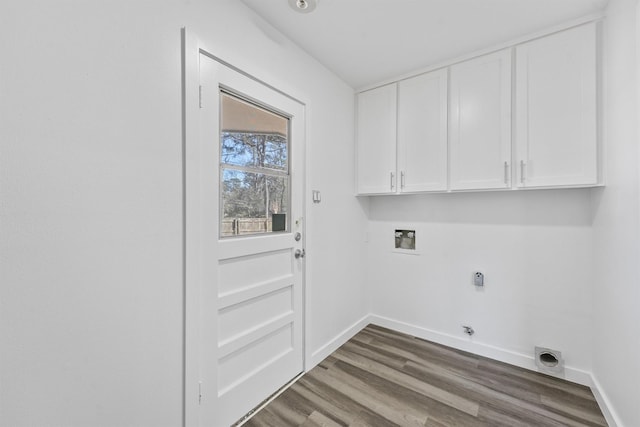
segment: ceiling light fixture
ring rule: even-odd
[[[288,0],[291,8],[297,12],[304,13],[309,13],[313,11],[317,7],[318,0]]]

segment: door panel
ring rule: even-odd
[[[234,341],[243,335],[257,330],[266,324],[289,315],[293,312],[293,292],[291,284],[282,285],[274,290],[269,289],[265,293],[265,288],[259,287],[252,289],[261,292],[256,296],[250,296],[242,295],[242,300],[226,305],[221,303],[221,307],[219,311],[219,335],[218,339],[221,346]],[[288,280],[292,281],[293,277],[291,275]],[[260,321],[255,319],[266,319]]]
[[[596,24],[592,23],[561,32],[516,47],[516,127],[518,187],[537,187],[570,185],[594,185],[598,183],[597,155],[598,151],[597,134],[597,41]]]
[[[450,177],[452,190],[508,188],[510,184],[509,175],[511,156],[511,54],[509,49],[477,58],[452,66],[450,70]]]
[[[273,369],[273,365],[280,361],[286,356],[290,356],[293,352],[291,340],[292,329],[290,320],[287,324],[274,328],[265,328],[241,345],[235,346],[231,343],[221,346],[219,362],[219,375],[218,394],[220,398],[231,393],[236,394],[236,400],[243,399],[247,391],[238,392],[239,387],[244,383],[253,379],[267,369]],[[291,378],[285,377],[280,385],[284,385]],[[267,398],[270,393],[261,397]]]
[[[443,69],[398,82],[398,127],[397,131],[398,147],[398,172],[400,176],[400,192],[443,191],[447,189],[447,69]]]
[[[357,94],[356,100],[357,104],[357,194],[377,194],[394,193],[396,189],[396,112],[397,90],[396,83]]]
[[[261,283],[268,282],[286,276],[290,278],[293,274],[291,260],[291,255],[288,250],[279,251],[263,252],[263,253],[238,256],[224,260],[219,263],[219,299],[254,287]],[[260,276],[256,277],[255,271],[260,271]]]
[[[304,105],[285,95],[201,53],[200,59],[201,109],[201,151],[212,154],[201,159],[201,167],[202,229],[206,231],[201,236],[202,255],[201,296],[201,343],[200,374],[203,391],[201,404],[200,425],[226,426],[232,424],[265,399],[303,371],[303,280],[304,258],[294,256],[295,251],[304,249],[303,203],[304,151]],[[238,186],[233,203],[241,204],[243,197],[251,197],[246,202],[263,208],[244,211],[243,224],[260,223],[265,227],[245,233],[228,225],[228,210],[222,211],[221,194],[224,187],[225,203],[229,200],[228,189],[231,184]],[[260,185],[253,177],[242,181],[260,161],[266,165],[265,174],[290,183],[281,191],[291,191],[285,205],[273,202],[273,191],[263,186],[257,191],[247,185]],[[286,207],[286,226],[271,232],[270,211]],[[279,133],[280,139],[257,146],[255,136]],[[277,159],[264,157],[283,147],[283,134],[289,145],[285,156]],[[223,170],[231,170],[241,179],[228,179],[222,184]],[[233,117],[225,119],[225,108],[235,111]],[[303,237],[298,241],[293,237],[298,233]],[[246,109],[247,105],[258,107]]]

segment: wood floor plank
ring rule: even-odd
[[[382,395],[391,393],[397,398],[427,413],[430,420],[436,420],[442,423],[447,423],[461,427],[470,427],[478,425],[477,418],[440,402],[415,391],[402,387],[386,378],[381,377],[354,366],[337,361],[337,366],[348,372],[350,376],[358,378],[366,382],[368,386],[375,390]]]
[[[370,324],[319,364],[246,422],[246,427],[319,427],[387,427],[408,426],[449,427],[558,427],[563,426],[586,427],[607,427],[606,422],[589,388],[573,383],[437,344]]]
[[[409,335],[398,333],[397,335],[392,331],[387,330],[377,327],[369,329],[369,327],[364,331],[374,336],[376,342],[385,343],[400,348],[409,349],[413,352],[419,352],[423,354],[424,360],[428,360],[436,363],[453,364],[465,367],[468,366],[478,367],[478,356],[416,338]]]
[[[385,337],[393,342],[402,342],[411,347],[418,349],[423,349],[433,353],[442,355],[449,359],[465,361],[477,365],[480,356],[474,354],[449,347],[444,345],[421,339],[411,335],[402,333],[375,325],[369,325],[365,330],[366,333],[374,334],[378,339]]]
[[[564,412],[567,414],[572,415],[585,422],[592,423],[593,425],[606,427],[606,423],[601,414],[579,407],[565,403],[561,403],[556,400],[542,395],[542,403],[545,407],[555,409],[555,410]]]
[[[306,398],[315,402],[315,405],[318,410],[325,414],[331,414],[332,419],[344,426],[350,426],[355,420],[354,410],[355,406],[348,407],[344,404],[342,399],[336,399],[335,394],[328,398],[327,398],[323,388],[314,388],[305,378],[305,381],[300,381],[294,388],[297,393]]]
[[[300,426],[304,427],[344,427],[338,423],[319,412],[313,411],[309,416],[305,422]]]
[[[407,363],[407,358],[402,355],[400,355],[387,351],[383,348],[381,346],[362,343],[354,344],[356,343],[348,342],[342,346],[340,350],[344,350],[349,351],[370,359],[373,359],[395,369],[400,369]]]
[[[516,412],[510,415],[528,417],[536,420],[540,423],[554,424],[552,420],[558,421],[559,425],[576,425],[573,419],[564,417],[546,409],[541,406],[540,396],[522,389],[520,393],[526,396],[529,401],[535,402],[537,406],[528,405],[526,400],[522,402],[498,389],[494,390],[481,384],[477,384],[460,377],[449,371],[438,366],[419,365],[411,361],[407,361],[409,368],[408,373],[415,372],[420,380],[456,395],[465,395],[471,400],[478,402],[497,404],[501,402],[512,402],[511,408]],[[351,350],[350,346],[346,345],[341,350]],[[476,425],[480,423],[476,419]]]
[[[315,372],[316,377],[328,385],[345,394],[346,394],[363,403],[375,413],[396,424],[402,426],[411,426],[422,427],[427,417],[426,415],[416,414],[396,399],[373,392],[365,383],[349,376],[345,377],[343,373],[333,370],[319,371]]]
[[[354,337],[352,337],[350,341],[360,342],[363,343],[367,344],[371,342],[374,338],[371,336],[367,334],[365,330],[358,332]]]
[[[569,413],[561,414],[547,408],[538,400],[537,404],[529,401],[533,399],[522,399],[506,393],[501,390],[497,390],[484,385],[469,381],[441,370],[437,370],[430,367],[420,366],[411,362],[407,362],[415,371],[425,373],[420,378],[433,384],[444,384],[449,387],[452,393],[464,394],[470,398],[480,402],[498,406],[501,404],[506,405],[512,412],[517,411],[514,415],[518,415],[526,418],[530,418],[538,423],[543,424],[556,423],[561,426],[574,426],[578,427],[584,425],[575,420]]]
[[[429,417],[426,423],[425,422],[425,427],[448,427],[451,425],[449,424],[443,423],[437,420],[430,418]]]
[[[477,415],[478,409],[478,404],[460,396],[454,395],[440,388],[435,387],[429,383],[423,382],[407,374],[398,371],[390,370],[382,364],[373,360],[367,359],[356,354],[339,349],[335,352],[335,357],[343,361],[370,371],[379,375],[386,375],[393,381],[404,387],[418,392],[473,416]]]
[[[304,412],[299,410],[299,402],[292,393],[288,397],[287,402],[277,399],[269,404],[269,409],[278,417],[283,420],[283,425],[294,425],[298,426],[303,424],[310,414]]]
[[[401,386],[391,381],[368,372],[360,368],[344,363],[337,362],[336,367],[351,379],[356,379],[367,385],[371,389],[386,402],[395,401],[393,406],[420,419],[434,418],[443,419],[455,419],[459,420],[468,415],[456,409],[414,391]],[[467,416],[470,425],[472,424],[473,416]]]
[[[379,424],[393,424],[378,415],[370,408],[366,406],[366,402],[362,402],[357,400],[352,396],[344,394],[337,390],[330,387],[325,383],[317,379],[312,375],[317,368],[314,368],[309,374],[302,377],[294,386],[298,391],[300,387],[306,388],[320,398],[315,400],[317,405],[325,414],[330,413],[337,416],[341,414],[348,414],[337,417],[345,424],[351,427],[365,425],[371,425],[362,420],[371,419],[379,419]],[[333,407],[339,408],[338,412],[332,412]]]
[[[489,369],[486,363],[481,361],[477,370],[461,370],[456,367],[448,367],[451,372],[472,382],[482,384],[495,390],[501,391],[513,396],[530,402],[537,405],[542,403],[541,397],[546,396],[558,405],[565,405],[579,408],[595,417],[601,417],[601,412],[590,390],[586,387],[550,377],[537,373],[522,373],[520,368],[508,367],[504,370]],[[557,382],[570,384],[569,389],[563,383],[559,389]],[[502,363],[494,361],[494,365]],[[531,380],[526,377],[535,378]]]
[[[272,412],[271,407],[266,407],[261,410],[255,415],[247,421],[244,425],[248,427],[264,427],[285,426],[292,424],[286,424],[284,420],[283,420]]]
[[[501,408],[496,408],[490,405],[480,405],[478,417],[481,421],[493,427],[529,427],[533,425],[531,419],[526,417],[520,417],[517,412],[505,411]],[[546,423],[538,425],[553,426],[560,426],[563,425],[552,420],[547,420]]]
[[[554,390],[561,394],[566,394],[581,397],[587,399],[593,400],[593,395],[588,387],[546,375],[524,369],[514,369],[514,367],[505,363],[483,358],[479,363],[479,367],[489,372],[493,372],[511,377],[518,380],[527,387],[533,387],[538,386],[550,390]]]

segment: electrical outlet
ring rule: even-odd
[[[480,287],[484,286],[484,277],[483,273],[479,272],[475,272],[473,276],[473,281],[474,285]]]

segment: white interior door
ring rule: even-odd
[[[200,233],[201,270],[200,279],[200,378],[202,390],[199,425],[229,426],[303,371],[303,284],[304,250],[303,205],[304,151],[304,106],[293,99],[201,53],[200,58],[200,145],[199,149]],[[187,201],[191,186],[187,185]]]

